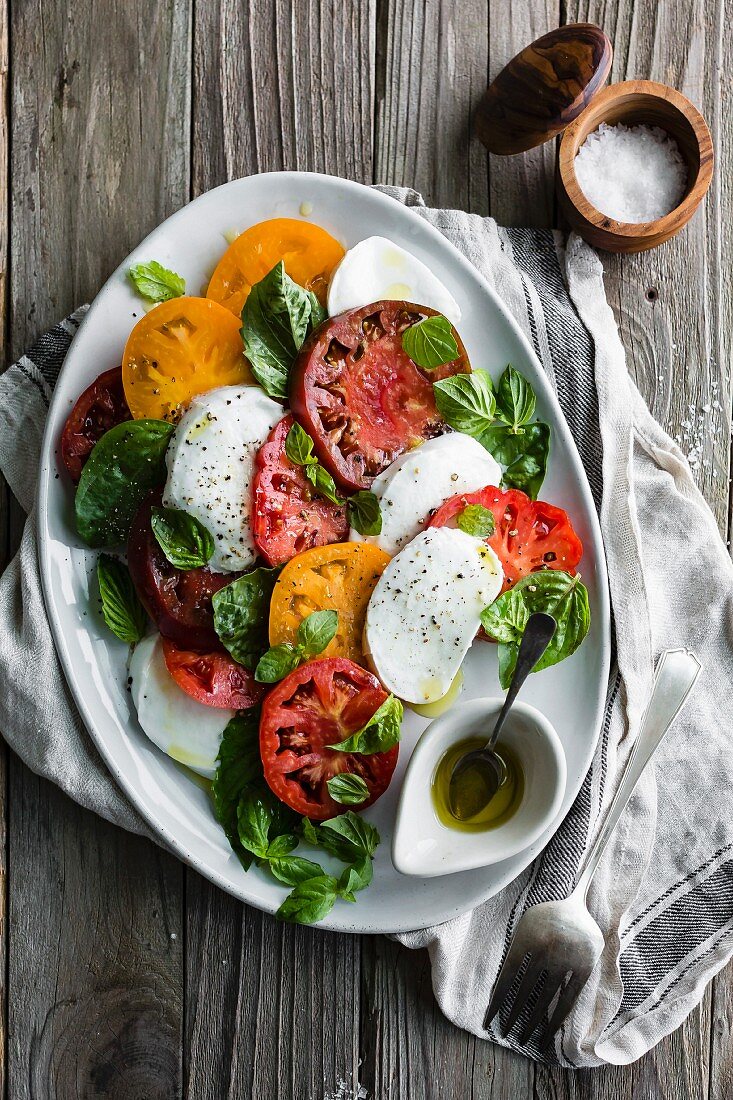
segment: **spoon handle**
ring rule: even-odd
[[[584,900],[591,880],[606,846],[646,766],[682,707],[702,668],[694,654],[687,650],[666,650],[659,659],[652,691],[637,738],[606,819],[588,854],[586,864],[572,893]]]
[[[521,642],[513,675],[505,700],[486,749],[491,749],[495,745],[506,718],[524,682],[544,653],[555,631],[556,621],[551,615],[541,612],[535,612],[528,619]]]

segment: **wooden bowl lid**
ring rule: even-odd
[[[499,74],[483,95],[476,112],[474,126],[476,134],[490,152],[503,155],[519,153],[544,143],[566,128],[585,108],[609,76],[612,59],[612,45],[605,33],[593,24],[579,23],[566,25],[541,37],[517,54]]]

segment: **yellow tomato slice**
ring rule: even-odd
[[[315,547],[298,555],[285,565],[275,585],[270,605],[269,636],[271,646],[295,642],[297,629],[302,620],[315,611],[330,609],[338,611],[337,634],[319,657],[344,657],[366,666],[362,643],[362,637],[367,606],[375,586],[391,557],[378,547],[368,543],[352,542]]]
[[[126,343],[123,359],[123,382],[126,400],[134,418],[177,419],[182,409],[194,396],[219,386],[249,383],[253,381],[243,349],[239,322],[228,309],[209,299],[193,297],[179,297],[157,305],[137,322]]]
[[[215,270],[208,287],[207,296],[225,306],[239,317],[252,286],[263,278],[282,260],[288,275],[301,286],[316,293],[322,305],[326,304],[327,287],[333,270],[344,254],[344,248],[329,234],[317,225],[292,219],[278,218],[256,224],[239,236],[226,251]]]

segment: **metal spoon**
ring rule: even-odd
[[[504,762],[495,752],[494,748],[507,716],[525,680],[544,653],[555,631],[556,621],[551,615],[537,611],[531,615],[527,622],[518,653],[516,665],[506,697],[490,738],[482,749],[470,751],[460,758],[454,766],[449,783],[449,804],[452,814],[459,820],[467,820],[476,816],[494,797],[505,778],[506,770]]]

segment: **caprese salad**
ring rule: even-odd
[[[394,242],[372,236],[347,251],[325,230],[307,222],[279,218],[250,227],[232,242],[213,273],[205,297],[188,295],[183,279],[154,260],[133,266],[129,277],[148,306],[131,330],[120,367],[105,372],[81,395],[68,417],[60,445],[60,457],[74,485],[78,534],[90,547],[104,549],[96,564],[102,615],[113,635],[130,646],[129,687],[141,729],[164,753],[211,781],[214,810],[245,870],[255,861],[289,889],[278,916],[303,923],[321,919],[339,899],[350,902],[371,880],[378,830],[360,814],[385,792],[396,767],[404,703],[418,709],[454,698],[459,689],[461,664],[471,644],[498,644],[501,685],[507,687],[528,615],[538,609],[552,611],[558,626],[539,669],[566,659],[578,648],[589,628],[588,596],[577,572],[583,548],[565,511],[538,499],[549,455],[550,427],[535,418],[535,395],[528,381],[510,365],[497,379],[471,365],[458,333],[460,306],[436,274]],[[327,853],[327,867],[316,860],[314,848]]]

